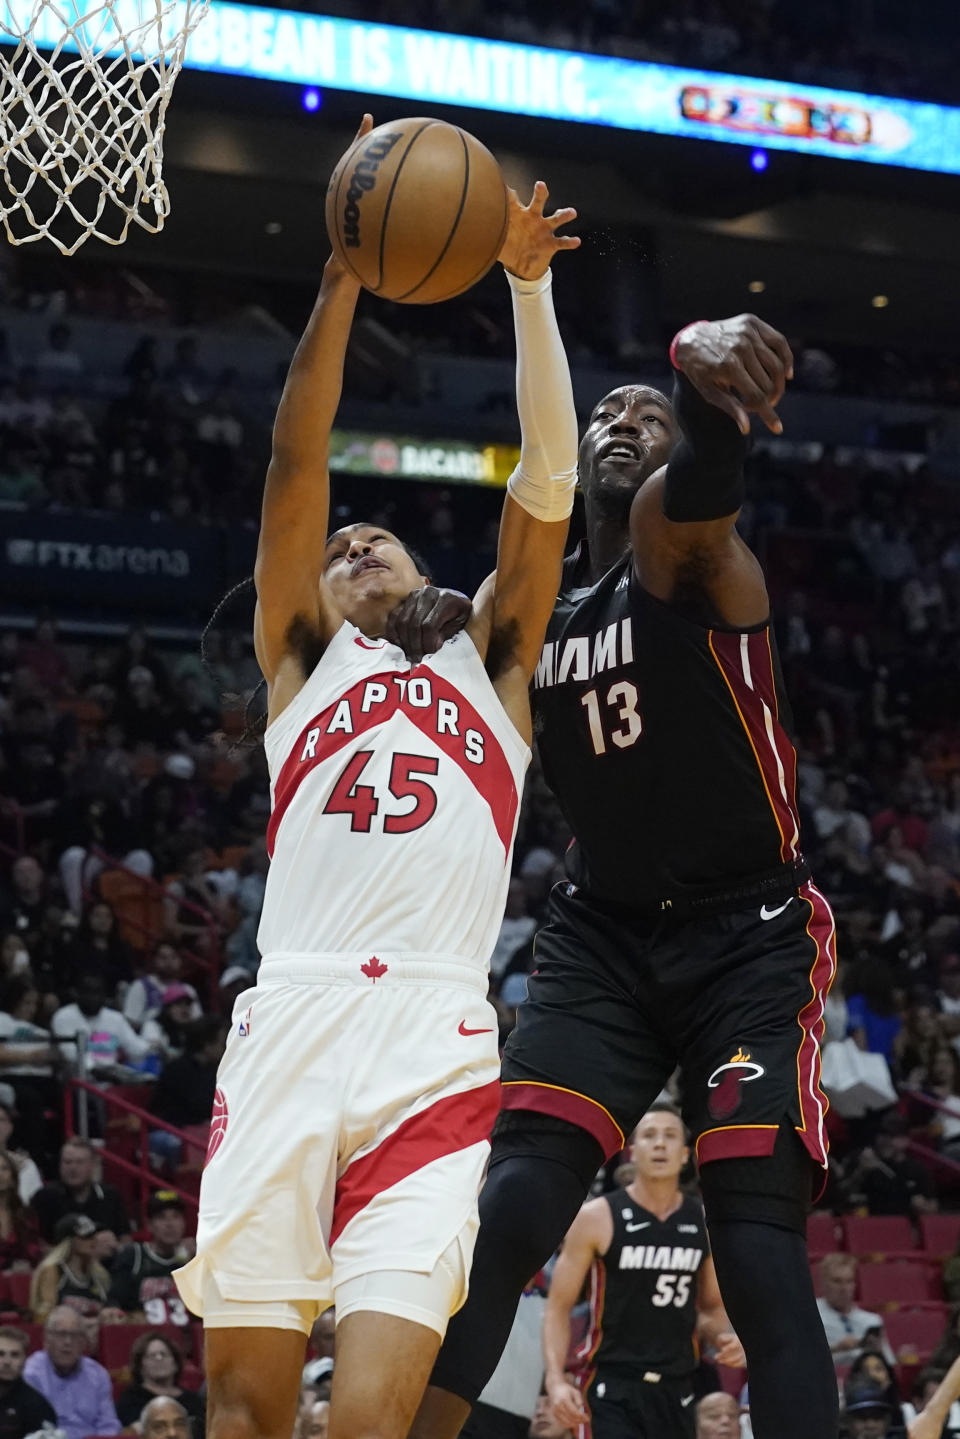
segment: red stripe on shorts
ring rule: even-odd
[[[374,1197],[429,1163],[488,1139],[500,1106],[500,1081],[494,1080],[488,1084],[445,1097],[402,1123],[373,1150],[351,1163],[337,1183],[330,1239],[331,1247],[348,1224]]]
[[[595,1138],[602,1148],[605,1162],[625,1148],[626,1141],[624,1133],[612,1116],[601,1104],[575,1091],[563,1087],[535,1081],[508,1081],[503,1084],[502,1108],[507,1109],[522,1109],[566,1120],[585,1130]]]

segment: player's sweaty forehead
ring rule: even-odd
[[[591,413],[591,424],[604,409],[619,412],[629,408],[636,408],[647,405],[660,409],[666,418],[673,421],[673,411],[671,403],[663,393],[652,387],[627,385],[610,392],[595,405]]]

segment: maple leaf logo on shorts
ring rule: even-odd
[[[377,979],[383,975],[388,971],[389,966],[381,963],[376,956],[372,956],[370,960],[360,966],[361,972],[371,979],[375,985]]]

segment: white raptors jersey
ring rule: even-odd
[[[531,753],[502,708],[472,640],[463,632],[413,669],[400,647],[368,639],[345,621],[297,696],[267,729],[264,739],[271,780],[272,813],[266,836],[271,862],[258,936],[261,954],[401,953],[442,955],[486,966],[495,943],[504,910],[523,778]]]

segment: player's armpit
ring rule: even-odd
[[[670,521],[663,511],[663,493],[666,471],[662,468],[641,487],[631,505],[630,530],[635,572],[639,583],[654,597],[672,605],[693,620],[706,625],[720,624],[736,628],[747,628],[764,623],[769,615],[769,600],[762,568],[735,528],[736,514],[715,520],[687,523]]]

